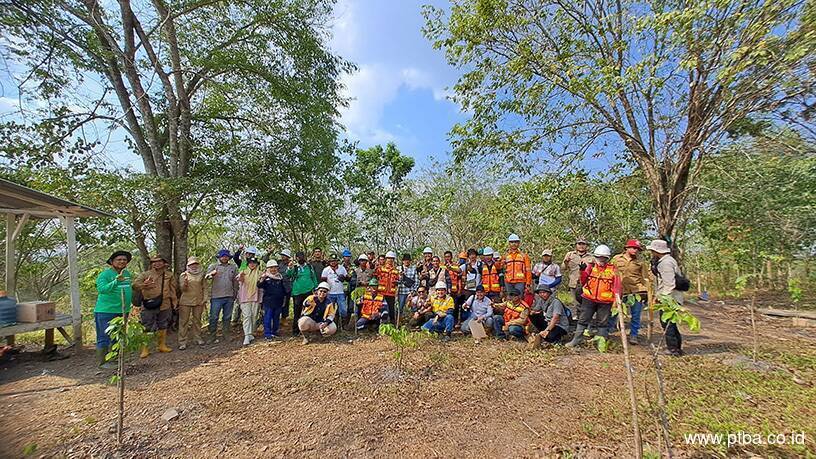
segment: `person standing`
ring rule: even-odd
[[[106,361],[106,356],[110,350],[111,342],[110,336],[106,332],[111,320],[117,317],[122,317],[123,306],[126,315],[131,311],[132,292],[131,282],[133,277],[127,267],[132,258],[132,253],[122,250],[113,252],[106,262],[108,266],[96,278],[96,289],[98,294],[94,310],[94,316],[96,335],[96,355],[99,366],[105,369],[117,369],[117,363],[113,361]]]
[[[255,246],[249,246],[245,248],[244,244],[241,244],[233,255],[233,260],[238,267],[238,271],[239,273],[248,268],[248,260],[256,257],[258,250]],[[232,314],[232,326],[238,326],[242,321],[241,317],[242,311],[240,307],[238,307],[233,309]]]
[[[373,270],[370,264],[369,257],[365,254],[361,254],[358,258],[358,265],[353,269],[351,281],[352,295],[353,298],[358,298],[363,295],[367,287],[369,281],[373,275]],[[357,316],[359,317],[359,311],[356,309]]]
[[[582,299],[581,311],[574,337],[566,346],[574,347],[582,343],[584,339],[583,332],[589,327],[594,315],[598,328],[598,335],[608,340],[609,331],[607,326],[613,303],[621,301],[620,295],[622,290],[620,277],[615,266],[609,262],[611,251],[607,245],[598,245],[593,252],[595,260],[581,273]]]
[[[285,294],[282,306],[281,315],[281,322],[289,317],[290,306],[292,295],[292,282],[290,278],[282,275],[283,282],[285,290]],[[287,269],[291,261],[291,253],[288,249],[284,249],[280,253],[278,261],[279,272],[282,272]]]
[[[583,237],[579,237],[576,241],[575,246],[575,250],[567,253],[564,258],[563,263],[563,271],[568,273],[568,287],[572,293],[573,303],[576,308],[577,316],[580,317],[581,311],[581,302],[582,288],[580,284],[581,273],[587,266],[593,262],[593,257],[588,251],[588,243]]]
[[[485,247],[483,250],[483,254],[481,266],[481,282],[488,297],[495,303],[499,301],[501,296],[501,271],[500,267],[496,262],[493,256],[495,251],[490,247]]]
[[[654,240],[646,247],[651,252],[653,259],[653,271],[657,277],[657,284],[656,293],[659,297],[665,295],[670,297],[676,301],[679,305],[683,305],[684,299],[683,292],[677,289],[676,276],[682,276],[682,273],[677,262],[670,253],[671,251],[666,241],[662,240]],[[661,325],[665,332],[665,338],[667,349],[666,354],[673,356],[678,357],[683,355],[682,346],[682,337],[676,324],[672,322],[666,322],[661,319]]]
[[[323,252],[321,248],[314,248],[313,250],[312,257],[309,263],[317,277],[320,277],[327,264],[324,259]]]
[[[283,276],[279,272],[278,262],[274,260],[269,260],[266,264],[266,270],[261,276],[257,285],[263,292],[262,300],[264,336],[268,341],[279,337],[279,330],[282,310],[286,296],[286,289]]]
[[[222,318],[222,333],[225,341],[229,341],[233,305],[238,293],[238,284],[236,279],[238,274],[238,267],[230,262],[232,258],[229,250],[223,249],[216,254],[218,262],[207,267],[206,279],[211,280],[211,295],[209,315],[209,330],[211,342],[217,343],[217,328],[220,314]]]
[[[168,323],[172,310],[177,308],[178,298],[176,280],[172,272],[167,269],[168,264],[164,258],[155,254],[150,260],[150,269],[141,273],[132,283],[133,290],[139,292],[142,299],[140,309],[141,322],[147,332],[156,332],[158,340],[157,351],[165,353],[173,351],[166,343],[166,338]],[[149,347],[144,345],[139,356],[144,359],[150,355]]]
[[[547,249],[542,252],[542,261],[533,267],[533,275],[536,285],[543,285],[553,290],[562,282],[562,275],[560,267],[556,264],[552,262],[553,254],[551,250]]]
[[[515,292],[520,296],[532,291],[532,284],[531,261],[527,254],[520,251],[520,240],[519,236],[515,234],[511,234],[508,238],[509,249],[504,261],[505,271],[505,289],[507,293]]]
[[[258,285],[261,275],[261,271],[259,267],[260,261],[256,258],[249,258],[247,261],[247,269],[239,272],[238,277],[239,286],[238,299],[241,310],[244,338],[243,345],[247,346],[255,339],[254,334],[259,305],[259,294]]]
[[[200,346],[205,343],[201,338],[201,319],[205,305],[205,274],[198,259],[190,256],[187,261],[187,270],[181,274],[179,279],[181,295],[179,301],[179,350],[186,350],[188,336]]]
[[[318,274],[314,272],[312,265],[308,264],[304,252],[299,251],[295,253],[296,262],[290,263],[286,274],[292,281],[293,313],[292,328],[292,332],[295,336],[300,333],[298,322],[301,316],[304,300],[311,295],[318,284]]]
[[[420,285],[430,292],[434,285],[430,280],[429,272],[433,265],[432,263],[433,257],[433,250],[429,247],[425,247],[423,251],[423,258],[417,265],[417,270],[420,281]]]
[[[476,249],[470,248],[466,253],[466,260],[460,267],[462,287],[462,293],[466,300],[475,294],[477,288],[481,283],[481,264],[478,260],[478,253]]]
[[[384,298],[388,306],[389,321],[395,321],[395,315],[396,297],[398,285],[400,279],[400,275],[395,265],[396,253],[390,250],[386,255],[385,262],[375,270],[374,275],[378,281],[378,291]]]
[[[339,260],[336,254],[332,254],[329,259],[328,264],[323,270],[321,274],[321,281],[326,282],[330,287],[328,295],[330,301],[338,305],[341,322],[340,327],[347,327],[350,317],[350,313],[347,306],[344,283],[348,277],[348,273],[343,265],[339,265]]]
[[[347,276],[343,282],[344,288],[344,293],[346,297],[347,313],[350,317],[354,308],[354,303],[351,298],[352,290],[351,282],[354,265],[352,261],[352,254],[349,248],[345,248],[342,253],[343,259],[341,265],[347,272]]]
[[[630,344],[639,345],[638,336],[640,326],[643,303],[648,297],[647,293],[650,273],[649,263],[641,258],[640,253],[642,248],[639,241],[630,238],[626,244],[623,253],[618,254],[613,257],[611,263],[615,265],[621,277],[623,302],[627,303],[632,302],[630,309],[631,314],[629,340]],[[609,328],[613,330],[617,328],[617,317],[609,317]],[[624,337],[622,332],[622,340]]]
[[[400,278],[398,290],[398,305],[401,317],[406,312],[405,306],[408,298],[418,287],[417,271],[415,266],[412,263],[411,255],[405,252],[402,256],[402,263],[399,268]]]
[[[461,298],[461,275],[460,264],[453,260],[453,252],[449,250],[443,253],[443,259],[442,266],[446,271],[446,275],[450,280],[450,294],[454,301],[454,319],[456,324],[467,319],[467,316],[462,317],[461,303],[464,302],[464,298]]]

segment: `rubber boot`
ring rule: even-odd
[[[575,347],[581,344],[584,340],[584,336],[583,332],[587,327],[583,325],[578,324],[576,328],[575,334],[573,338],[570,342],[566,344],[566,347]]]
[[[341,320],[341,329],[346,330],[348,329],[348,327],[350,320],[351,316],[349,315],[345,315],[347,316],[343,316]]]
[[[609,328],[607,327],[600,327],[599,326],[597,335],[600,336],[604,337],[603,338],[608,340],[609,338]]]
[[[167,330],[159,330],[157,333],[158,338],[158,342],[157,349],[159,352],[166,353],[172,352],[172,349],[166,345],[166,336]]]
[[[119,364],[115,361],[107,361],[106,357],[109,352],[109,348],[106,348],[100,349],[96,349],[96,353],[100,368],[107,369],[117,369]]]
[[[529,349],[536,349],[540,348],[542,340],[540,334],[536,333],[528,340],[528,345]]]
[[[149,346],[145,345],[141,347],[140,358],[145,358],[149,356],[150,354]]]

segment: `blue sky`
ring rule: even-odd
[[[450,149],[447,134],[453,124],[465,119],[458,106],[445,98],[460,72],[446,63],[443,53],[434,49],[421,32],[424,22],[421,12],[422,4],[447,5],[446,1],[412,0],[389,1],[375,0],[339,0],[335,10],[334,37],[330,45],[334,51],[357,65],[358,71],[343,78],[348,97],[352,98],[349,107],[342,111],[342,122],[346,126],[348,138],[358,141],[361,148],[393,140],[403,153],[415,157],[418,169],[429,166],[431,158],[442,160],[447,158]]]
[[[364,148],[391,141],[395,142],[402,152],[417,159],[417,170],[429,166],[432,157],[443,161],[448,157],[449,147],[447,134],[453,124],[465,118],[456,105],[445,98],[446,90],[455,83],[459,71],[447,65],[442,52],[434,50],[421,31],[424,21],[420,11],[423,4],[434,3],[443,7],[447,1],[415,0],[386,1],[378,0],[338,0],[331,25],[333,34],[330,46],[334,52],[357,65],[358,71],[342,78],[346,88],[345,95],[351,99],[349,107],[343,110],[341,121],[347,128],[346,137],[357,142]],[[4,62],[5,70],[0,77],[0,120],[20,119],[18,95],[12,75],[24,72],[12,62]],[[101,155],[116,166],[142,169],[141,160],[126,149],[123,132],[96,132],[105,146]],[[102,84],[91,77],[85,81],[89,101],[102,90]],[[44,102],[22,100],[24,110],[34,109]]]

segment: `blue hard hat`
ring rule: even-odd
[[[231,257],[232,256],[229,250],[225,249],[222,249],[218,251],[217,256],[219,258],[225,256]]]
[[[344,257],[348,257],[352,256],[351,251],[347,248],[345,248],[342,253],[343,258]]]

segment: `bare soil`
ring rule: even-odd
[[[461,457],[633,457],[630,411],[619,341],[604,355],[591,348],[529,350],[526,344],[488,340],[478,345],[460,335],[448,344],[430,338],[405,354],[403,369],[395,369],[394,347],[386,338],[345,332],[337,337],[303,346],[297,338],[242,347],[238,340],[129,360],[126,390],[125,443],[119,448],[115,441],[116,388],[106,383],[111,373],[97,369],[92,349],[66,350],[70,359],[46,363],[29,351],[0,364],[0,457],[22,457],[25,451],[34,457]],[[759,342],[764,356],[781,356],[755,368],[731,370],[751,356],[751,324],[743,305],[714,302],[689,307],[703,321],[700,333],[684,334],[685,358],[664,358],[675,457],[775,455],[794,457],[809,451],[816,454],[816,389],[812,386],[816,375],[816,329],[792,328],[790,320],[758,316]],[[686,446],[682,436],[719,415],[683,402],[693,396],[725,403],[741,393],[741,372],[749,372],[786,393],[761,401],[762,393],[750,394],[745,410],[732,415],[732,426],[743,422],[759,431],[776,428],[806,432],[808,443],[800,449],[749,447],[724,450]],[[634,361],[646,451],[664,453],[654,413],[654,374],[647,346],[635,346]],[[169,422],[160,418],[171,407],[180,415]],[[694,386],[708,376],[711,382]]]

